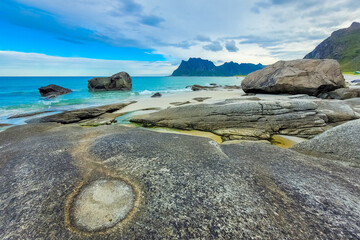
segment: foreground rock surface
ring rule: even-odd
[[[57,85],[52,84],[42,87],[39,88],[39,92],[42,97],[53,98],[58,97],[56,96],[67,94],[72,92],[72,90]]]
[[[356,119],[360,116],[353,111],[351,107],[344,109],[340,108],[340,112],[336,107],[332,107],[331,103],[321,104],[321,109],[314,101],[306,100],[294,100],[290,101],[235,101],[229,103],[225,102],[217,104],[202,104],[168,109],[153,113],[135,116],[130,121],[141,124],[144,126],[154,126],[175,128],[189,130],[193,129],[212,132],[218,135],[222,136],[223,140],[246,139],[250,140],[263,139],[270,139],[272,135],[277,134],[291,135],[308,138],[312,137],[323,132],[330,127],[327,123],[334,123],[349,120]]]
[[[129,74],[125,72],[120,72],[116,74],[115,74],[110,77],[93,78],[88,81],[88,89],[91,91],[115,91],[120,90],[127,91],[132,89],[132,80]]]
[[[294,151],[282,149],[268,144],[250,143],[219,145],[209,139],[180,135],[159,133],[116,126],[103,126],[96,128],[84,128],[76,126],[45,123],[14,127],[0,133],[0,239],[208,239],[360,239],[360,226],[358,222],[360,215],[360,195],[358,191],[360,168],[332,160],[307,156]]]
[[[345,80],[342,74],[339,63],[335,60],[326,59],[324,60],[304,60],[280,61],[261,70],[252,73],[246,76],[241,85],[244,91],[250,93],[250,92],[257,93],[275,93],[302,94],[302,93],[315,96],[340,88],[345,87]]]
[[[295,150],[308,153],[324,154],[337,157],[349,161],[353,160],[360,164],[360,149],[359,145],[360,141],[360,120],[354,120],[341,125],[331,129],[323,133],[308,141],[296,145],[292,148]]]

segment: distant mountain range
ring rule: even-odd
[[[360,23],[354,22],[349,28],[343,29],[338,30],[332,33],[330,37],[329,37],[321,43],[311,52],[304,57],[306,59],[327,59],[325,58],[336,59],[340,63],[342,71],[356,71],[360,70]]]
[[[219,66],[215,66],[213,62],[199,58],[191,58],[187,61],[183,60],[178,68],[173,72],[172,76],[229,76],[242,75],[246,75],[254,71],[264,68],[263,64],[256,64],[258,65],[247,63],[242,63],[240,64],[232,62],[227,62]]]

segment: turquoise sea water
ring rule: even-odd
[[[129,92],[114,91],[110,92],[89,92],[87,86],[87,81],[93,77],[0,77],[0,123],[23,124],[26,119],[8,119],[11,115],[47,110],[56,111],[69,110],[93,106],[122,102],[144,98],[149,98],[154,92],[160,92],[164,95],[169,95],[178,92],[191,91],[191,89],[186,87],[194,84],[207,85],[214,83],[221,85],[240,85],[243,77],[132,77],[133,83],[133,90]],[[50,99],[42,98],[38,92],[38,88],[49,84],[56,84],[71,89],[73,93],[60,96],[54,99]]]

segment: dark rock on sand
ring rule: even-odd
[[[304,60],[280,61],[261,70],[252,73],[245,77],[241,84],[244,91],[248,93],[273,93],[277,94],[281,93],[294,94],[306,94],[314,96],[340,88],[345,87],[345,80],[340,69],[340,66],[336,60],[324,59],[326,60]]]
[[[52,84],[42,87],[39,88],[39,92],[42,97],[53,98],[58,97],[56,96],[67,94],[72,92],[70,89],[59,86],[57,85]]]
[[[0,122],[0,127],[4,127],[11,126],[13,124],[1,123]]]
[[[333,156],[340,159],[347,161],[354,161],[360,165],[360,150],[359,146],[360,140],[360,120],[354,120],[333,128],[323,133],[308,141],[298,144],[293,147],[294,150],[302,152],[309,154],[317,154]]]
[[[152,98],[157,97],[161,97],[162,95],[158,92],[156,93],[151,96]]]
[[[135,102],[132,102],[128,103],[124,103],[114,104],[96,107],[82,109],[70,111],[68,111],[44,117],[37,120],[31,121],[34,122],[38,121],[41,122],[55,122],[65,124],[80,122],[84,122],[88,120],[97,120],[94,118],[98,118],[102,115],[106,113],[112,113],[123,108],[128,105],[133,103]],[[109,119],[105,121],[105,124],[109,124]],[[104,121],[100,119],[96,121],[98,122],[102,122]],[[110,115],[113,116],[115,115]]]
[[[44,123],[14,127],[0,133],[0,220],[0,239],[161,239],[354,239],[360,238],[360,227],[358,223],[360,216],[360,195],[358,190],[360,169],[337,161],[313,157],[261,143],[247,143],[220,145],[206,138],[160,133],[117,126],[103,126],[96,128],[84,128],[72,125],[63,125],[52,123]],[[358,130],[349,132],[348,138],[358,137]]]
[[[208,99],[211,99],[211,97],[197,97],[192,99],[198,102],[202,102]]]
[[[110,77],[103,77],[90,79],[88,82],[88,89],[91,91],[111,91],[122,90],[127,91],[132,89],[132,80],[129,74],[125,72],[121,72],[116,74],[115,74]]]
[[[220,86],[215,85],[214,87],[214,85],[210,86],[206,86],[196,85],[197,84],[191,86],[192,91],[208,90],[213,90],[219,87]]]
[[[173,102],[169,104],[176,106],[180,106],[188,104],[190,104],[190,101],[187,101],[183,102]]]
[[[153,113],[135,116],[129,121],[141,124],[145,126],[154,126],[175,128],[187,130],[193,129],[212,132],[223,137],[224,140],[243,139],[248,139],[252,140],[259,139],[270,139],[271,135],[276,134],[294,135],[307,138],[312,137],[317,134],[321,133],[327,129],[327,116],[323,113],[317,111],[317,106],[313,101],[299,100],[292,101],[275,102],[257,101],[226,102],[215,104],[203,104],[179,107],[172,109],[168,109]]]
[[[23,118],[28,117],[39,115],[41,114],[53,112],[54,111],[47,110],[46,111],[42,111],[29,113],[19,114],[13,115],[8,118],[9,119]]]

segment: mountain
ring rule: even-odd
[[[360,23],[354,22],[349,28],[343,29],[338,30],[332,33],[330,37],[329,37],[321,43],[311,52],[304,57],[304,59],[326,59],[324,58],[336,59],[340,63],[342,71],[355,71],[360,70]]]
[[[254,71],[264,68],[263,64],[256,64],[258,65],[247,63],[242,63],[240,64],[232,62],[227,62],[219,66],[215,66],[213,62],[199,58],[189,58],[188,62],[183,60],[178,68],[173,72],[172,76],[227,76],[242,75],[246,75]]]

